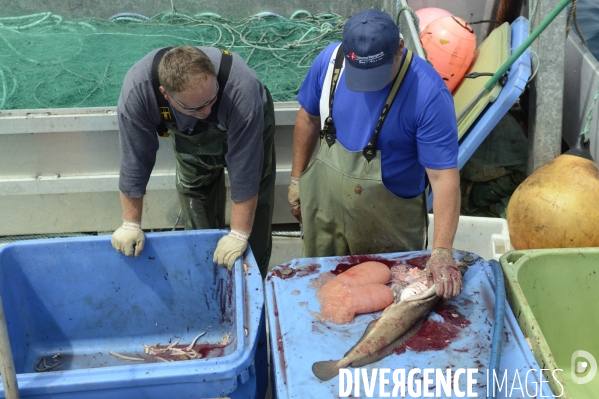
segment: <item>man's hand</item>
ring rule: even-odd
[[[116,251],[124,254],[127,256],[133,256],[138,257],[144,248],[145,240],[144,234],[140,227],[140,223],[131,221],[124,220],[123,225],[116,230],[111,237],[111,242],[113,247]]]
[[[249,234],[243,232],[239,230],[232,229],[229,234],[221,238],[218,243],[212,261],[220,266],[225,267],[230,271],[233,267],[235,262],[244,252],[247,247]]]
[[[291,207],[291,212],[293,216],[297,219],[299,223],[302,223],[300,200],[299,182],[299,178],[291,177],[291,182],[288,189],[288,201]]]
[[[436,292],[438,296],[447,299],[457,296],[462,291],[462,276],[453,257],[452,250],[443,248],[436,248],[432,251],[431,256],[426,265],[426,269],[429,286],[436,285]]]

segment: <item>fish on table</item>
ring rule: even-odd
[[[410,338],[417,333],[426,318],[440,298],[436,294],[436,286],[427,287],[420,278],[413,278],[408,285],[395,285],[400,288],[395,291],[397,302],[387,307],[379,318],[370,322],[361,338],[341,359],[315,362],[312,367],[313,374],[324,382],[337,376],[340,369],[348,367],[362,367],[380,360],[386,357],[398,349]],[[467,265],[458,262],[462,275],[466,271]]]

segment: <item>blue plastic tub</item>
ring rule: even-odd
[[[313,314],[320,311],[313,287],[314,279],[324,272],[343,271],[349,266],[369,260],[378,260],[391,266],[395,261],[423,268],[430,251],[422,251],[368,256],[315,258],[297,259],[273,269],[267,277],[265,288],[271,347],[272,379],[277,398],[340,398],[340,379],[336,377],[323,383],[310,370],[314,362],[341,358],[360,338],[369,322],[381,313],[358,315],[352,324],[340,325],[319,321]],[[363,368],[370,377],[375,369],[404,370],[406,377],[412,369],[421,369],[415,378],[422,382],[424,369],[451,369],[453,373],[460,369],[478,369],[473,392],[478,398],[492,397],[493,376],[492,371],[487,385],[487,370],[490,361],[494,314],[495,293],[492,269],[486,261],[473,254],[469,254],[475,261],[465,275],[463,292],[456,298],[437,305],[421,329],[400,351]],[[540,397],[540,369],[506,301],[505,323],[499,370],[499,380],[506,376],[501,388],[496,383],[497,398],[517,398]],[[367,396],[363,384],[358,397],[379,397],[380,387],[378,378],[374,386],[374,396]],[[552,396],[551,387],[543,381],[542,397]],[[466,378],[459,378],[459,390],[466,392]],[[423,391],[418,395],[411,395],[406,387],[406,397],[423,397]],[[386,385],[385,392],[392,393],[393,383]],[[427,391],[436,395],[435,386]],[[468,253],[456,253],[457,259]]]
[[[531,62],[530,51],[526,50],[514,63],[510,68],[507,78],[505,86],[503,86],[498,97],[493,103],[488,105],[475,122],[460,140],[458,156],[458,168],[460,171],[499,122],[507,113],[517,101],[525,89],[531,75]],[[511,47],[512,53],[525,41],[528,35],[528,20],[523,17],[518,17],[511,25]],[[432,209],[432,191],[428,199],[428,209]]]
[[[531,74],[531,60],[529,50],[526,50],[516,61],[510,68],[506,83],[496,100],[486,108],[479,118],[463,137],[459,145],[458,164],[458,170],[462,168],[494,128],[516,102],[525,89]],[[511,25],[511,35],[512,53],[527,39],[528,20],[523,17],[518,17]]]
[[[212,263],[214,247],[225,232],[216,230],[148,234],[144,251],[139,258],[128,258],[114,251],[110,243],[110,236],[25,241],[0,247],[0,286],[21,396],[25,398],[206,398],[214,397],[249,398],[263,397],[267,384],[264,306],[262,282],[254,257],[248,248],[244,260],[238,260],[232,273]],[[202,359],[161,362],[144,352],[142,344],[169,344],[180,338],[179,345],[186,346],[200,333],[205,332],[194,348],[203,355]],[[40,358],[47,357],[47,364],[53,364],[51,357],[59,352],[64,363],[49,372],[34,372]],[[126,355],[146,358],[144,362],[122,360],[111,355],[110,351]]]

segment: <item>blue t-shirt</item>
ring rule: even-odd
[[[394,100],[379,135],[377,146],[382,155],[382,176],[384,185],[397,196],[404,198],[411,198],[421,194],[425,187],[425,167],[439,170],[457,167],[458,147],[458,134],[453,99],[441,77],[428,63],[415,55],[401,87]],[[333,119],[337,132],[337,139],[348,151],[362,151],[371,138],[393,82],[378,92],[353,92],[346,87],[343,73],[338,82],[333,105]],[[298,95],[298,102],[310,115],[320,116],[319,102],[327,68],[333,53],[339,43],[332,43],[319,54],[310,68]]]

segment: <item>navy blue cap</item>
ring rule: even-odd
[[[400,36],[398,27],[387,13],[373,9],[368,9],[358,13],[347,21],[344,28],[342,45],[345,57],[345,79],[346,85],[350,90],[363,92],[368,91],[377,91],[383,89],[390,80],[395,53],[398,47]]]

